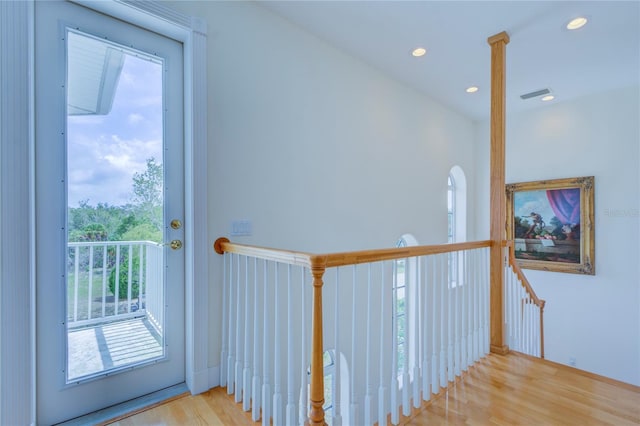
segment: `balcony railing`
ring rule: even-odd
[[[272,424],[364,424],[400,424],[400,414],[407,417],[425,401],[440,393],[489,352],[491,311],[490,270],[491,240],[433,246],[405,247],[319,255],[231,243],[225,238],[219,238],[214,245],[216,252],[223,255],[221,382],[256,422],[261,420],[264,426]],[[518,267],[511,265],[509,270],[518,273],[518,280],[510,277],[498,309],[505,309],[510,333],[517,333],[518,350],[539,356],[543,353],[542,340],[542,308],[539,323],[532,313],[532,304],[542,305]],[[327,369],[326,354],[332,359]]]
[[[163,325],[163,303],[162,280],[163,249],[160,244],[147,241],[104,241],[102,242],[68,242],[67,289],[67,317],[69,328],[94,325],[114,321],[146,316],[160,333]]]

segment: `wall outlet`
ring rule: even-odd
[[[570,357],[569,360],[569,365],[575,367],[576,365],[576,358],[574,357]]]
[[[248,236],[252,235],[252,225],[251,221],[247,220],[235,220],[231,222],[230,236]]]

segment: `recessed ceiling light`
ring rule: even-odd
[[[543,97],[542,96],[541,100],[547,102],[545,101],[550,101],[554,99],[554,96],[552,95],[547,95]]]
[[[474,93],[478,91],[480,89],[476,86],[471,86],[466,89],[467,94],[468,93]]]
[[[415,57],[420,57],[425,55],[426,53],[426,49],[421,47],[418,47],[413,50],[411,54]]]
[[[569,22],[566,26],[567,29],[571,30],[575,30],[580,28],[584,26],[588,21],[586,17],[577,17]]]

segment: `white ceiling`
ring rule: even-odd
[[[339,48],[472,119],[485,120],[489,117],[490,94],[490,49],[487,38],[502,31],[508,32],[511,41],[507,46],[507,112],[512,113],[576,98],[593,93],[640,84],[640,1],[327,1],[274,1],[262,0],[260,4]],[[538,99],[521,100],[520,95],[548,87],[556,98],[547,104]],[[578,16],[585,16],[590,20],[586,26],[576,31],[565,30],[565,23]],[[409,54],[417,46],[425,47],[428,52],[423,58],[415,58]],[[469,85],[476,85],[481,89],[473,95],[464,92]]]

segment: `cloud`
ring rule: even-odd
[[[95,136],[85,133],[80,134],[74,132],[68,147],[68,193],[69,205],[74,206],[81,200],[89,199],[92,205],[99,203],[107,203],[111,205],[122,205],[131,202],[133,174],[143,172],[146,168],[146,159],[153,157],[159,161],[162,157],[162,142],[158,140],[122,139],[119,135],[101,135]]]
[[[83,116],[69,117],[67,130],[68,194],[69,205],[74,206],[81,200],[89,199],[92,206],[98,203],[107,203],[111,205],[121,205],[129,203],[132,197],[133,174],[143,172],[146,168],[146,159],[154,157],[158,163],[163,162],[162,64],[127,55],[111,112],[105,116]]]
[[[136,124],[144,120],[144,116],[142,114],[136,113],[130,113],[128,117],[128,123],[134,125],[132,124]]]

